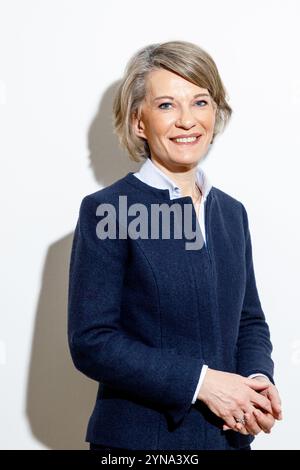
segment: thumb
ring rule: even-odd
[[[255,390],[261,391],[268,388],[270,384],[268,381],[257,380],[253,379],[248,379],[246,380],[246,384],[250,387]]]

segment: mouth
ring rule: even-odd
[[[202,136],[203,135],[200,135],[196,137],[182,138],[170,138],[171,141],[176,145],[182,145],[186,146],[186,145],[190,146],[194,145],[198,143]]]

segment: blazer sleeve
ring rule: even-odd
[[[273,348],[270,339],[270,332],[260,301],[257,289],[253,262],[251,238],[247,213],[245,208],[242,203],[243,218],[245,230],[245,253],[246,275],[246,284],[240,321],[238,341],[237,344],[237,372],[245,377],[257,372],[264,374],[274,383],[273,375],[274,371],[274,364],[272,360],[271,355]]]
[[[70,261],[68,303],[68,341],[72,359],[77,369],[90,378],[129,393],[143,400],[145,404],[158,405],[177,426],[190,408],[203,363],[199,358],[179,354],[173,349],[166,349],[150,346],[129,335],[121,326],[120,309],[124,275],[128,258],[128,240],[120,238],[97,238],[96,226],[100,219],[96,215],[96,209],[99,204],[91,194],[82,199],[74,235]]]

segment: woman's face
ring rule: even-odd
[[[141,119],[133,118],[134,129],[137,135],[146,139],[150,149],[152,159],[157,161],[172,171],[182,171],[193,168],[206,153],[213,136],[216,113],[216,105],[206,89],[193,84],[175,73],[162,69],[149,72],[147,79],[147,92],[141,108]],[[197,138],[191,142],[177,141],[173,138],[180,136],[187,137],[195,134]]]

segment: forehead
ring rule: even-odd
[[[150,72],[147,77],[146,82],[146,93],[149,97],[154,98],[157,96],[167,94],[172,94],[172,96],[179,96],[185,94],[194,94],[204,92],[208,92],[208,90],[192,83],[179,75],[173,72],[163,69],[159,69]]]

